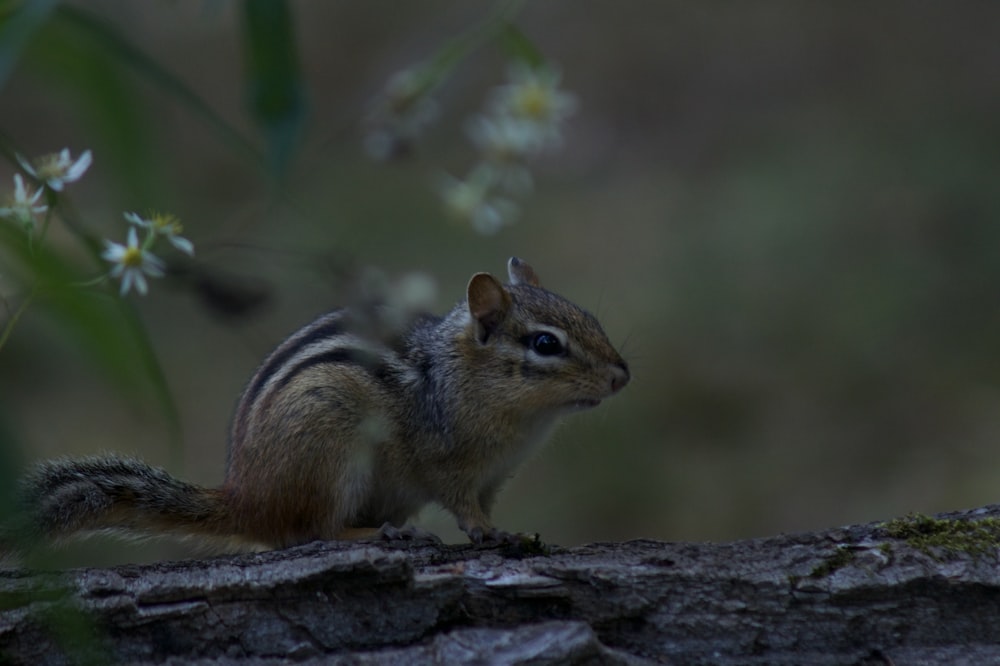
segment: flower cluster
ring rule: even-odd
[[[194,252],[193,244],[187,239],[180,236],[182,228],[176,217],[168,214],[154,213],[144,218],[133,212],[127,212],[123,214],[130,226],[125,245],[105,239],[105,249],[101,257],[112,264],[110,276],[121,281],[120,293],[124,295],[133,287],[144,296],[148,291],[146,276],[160,277],[164,275],[166,266],[162,259],[152,253],[151,249],[157,239],[163,237],[178,250],[192,256]],[[145,229],[145,235],[141,245],[137,229]]]
[[[371,319],[367,323],[373,336],[388,340],[402,333],[413,316],[431,309],[437,296],[437,287],[432,277],[420,272],[407,274],[395,280],[390,279],[383,271],[373,267],[366,267],[359,274],[354,297],[354,307],[360,313],[368,313]]]
[[[441,181],[440,190],[447,209],[456,218],[469,223],[480,233],[491,234],[513,221],[519,212],[516,199],[532,191],[533,181],[528,165],[533,158],[561,142],[561,128],[565,120],[576,108],[576,97],[559,88],[560,74],[555,68],[545,65],[534,67],[519,62],[509,68],[509,82],[495,88],[488,99],[487,111],[470,119],[466,129],[481,158],[464,180],[446,176]]]
[[[575,96],[559,88],[560,76],[558,69],[544,63],[532,66],[526,60],[513,63],[509,68],[507,82],[491,90],[484,112],[471,118],[464,127],[480,158],[464,179],[442,174],[438,180],[438,189],[449,215],[484,234],[492,234],[516,219],[519,212],[518,199],[532,191],[533,179],[528,164],[536,156],[561,142],[561,126],[577,105]],[[409,153],[415,140],[439,113],[433,92],[440,86],[450,70],[450,59],[442,57],[398,73],[390,79],[368,119],[370,127],[365,140],[366,151],[375,159],[385,160]]]
[[[36,216],[49,211],[48,204],[38,204],[46,188],[56,192],[62,191],[65,185],[79,180],[92,163],[92,154],[88,149],[74,161],[68,149],[63,149],[60,153],[43,156],[32,163],[20,155],[15,156],[21,167],[34,181],[39,182],[44,186],[36,189],[26,183],[22,175],[18,173],[14,175],[14,195],[8,198],[7,205],[0,207],[0,218],[6,218],[22,226],[29,234],[34,231],[36,224]]]
[[[127,211],[124,216],[130,226],[125,244],[104,240],[105,248],[100,257],[112,265],[108,275],[121,281],[120,293],[125,296],[133,287],[142,295],[149,291],[145,276],[160,277],[165,273],[165,262],[150,251],[157,238],[164,238],[179,251],[189,255],[194,253],[193,243],[180,235],[182,228],[177,218],[170,214],[153,213],[145,217]],[[8,219],[22,226],[28,234],[33,234],[38,215],[51,213],[49,205],[56,201],[55,194],[61,192],[66,185],[80,179],[93,162],[91,151],[84,151],[75,161],[67,148],[58,153],[44,156],[31,162],[18,154],[17,161],[28,176],[41,186],[34,189],[20,173],[14,175],[14,192],[5,205],[0,206],[0,218]],[[46,189],[52,193],[45,204],[39,203]],[[140,244],[139,229],[146,231]],[[44,225],[40,236],[44,236]]]

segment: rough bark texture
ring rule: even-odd
[[[914,518],[814,533],[719,544],[668,543],[649,541],[599,544],[529,555],[497,549],[415,543],[317,543],[281,551],[203,560],[52,573],[0,571],[0,663],[58,664],[90,659],[96,663],[271,663],[306,662],[345,664],[445,663],[620,664],[1000,664],[1000,571],[996,544],[1000,529],[1000,505],[933,519]]]

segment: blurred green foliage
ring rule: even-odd
[[[249,106],[255,120],[267,136],[269,160],[276,176],[284,173],[292,157],[305,115],[304,93],[300,80],[295,38],[293,33],[291,10],[286,2],[278,0],[246,0],[243,4],[245,20],[244,29],[248,61],[246,77],[249,88]]]

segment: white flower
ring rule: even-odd
[[[424,273],[414,272],[403,276],[399,281],[390,298],[390,306],[409,312],[422,312],[428,310],[432,307],[437,296],[437,287],[433,278]]]
[[[123,215],[129,223],[148,230],[157,235],[165,237],[175,248],[184,253],[193,256],[194,252],[193,244],[187,239],[180,236],[183,228],[178,218],[174,215],[163,213],[151,213],[148,218],[143,218],[134,212],[127,212]]]
[[[33,193],[30,188],[24,184],[24,180],[20,174],[14,174],[15,190],[13,198],[8,206],[0,207],[0,217],[10,218],[24,226],[28,231],[32,230],[35,224],[35,215],[47,211],[47,205],[36,205],[43,192],[42,187]]]
[[[474,169],[467,180],[460,180],[447,175],[443,177],[440,189],[447,210],[454,218],[470,223],[475,230],[485,235],[494,234],[506,224],[512,222],[518,213],[517,205],[509,199],[493,196],[493,189],[495,182],[492,169],[481,167]]]
[[[415,315],[428,311],[433,307],[437,294],[437,288],[433,279],[424,273],[411,273],[391,283],[386,278],[384,274],[369,277],[371,293],[376,296],[376,300],[382,302],[383,306],[377,313],[377,322],[382,334],[396,335],[404,331]]]
[[[126,246],[105,239],[106,248],[101,257],[114,265],[110,272],[111,277],[121,279],[121,295],[126,295],[133,285],[140,294],[145,295],[148,290],[145,275],[153,277],[163,277],[165,269],[165,265],[161,259],[139,246],[136,228],[129,228]]]
[[[476,116],[467,123],[467,130],[486,162],[481,168],[488,168],[492,170],[495,183],[502,189],[511,194],[520,195],[531,191],[534,183],[530,172],[525,165],[528,160],[545,147],[545,137],[539,130],[537,125],[507,116],[497,118],[485,116]]]
[[[471,118],[466,127],[468,134],[477,147],[491,161],[503,163],[522,162],[538,153],[544,146],[545,140],[537,125],[511,116],[492,117],[479,115]]]
[[[84,151],[76,161],[72,160],[69,149],[63,149],[60,153],[47,155],[37,159],[33,165],[20,155],[16,156],[22,168],[35,178],[42,181],[52,190],[61,191],[65,184],[79,180],[92,163],[92,154],[90,150]]]
[[[508,116],[527,122],[535,124],[540,131],[544,132],[548,140],[557,140],[559,136],[559,127],[563,120],[575,111],[577,104],[575,96],[558,88],[561,75],[558,70],[550,66],[530,67],[523,63],[517,63],[509,69],[510,83],[499,87],[493,92],[491,108],[496,117]]]

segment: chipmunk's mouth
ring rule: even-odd
[[[582,410],[591,409],[600,405],[602,401],[599,399],[585,399],[574,401],[568,405],[573,409]]]

